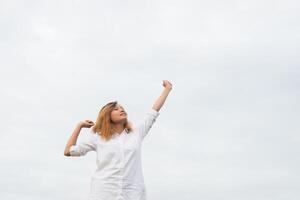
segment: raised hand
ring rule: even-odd
[[[172,84],[167,80],[163,80],[163,85],[165,89],[162,92],[152,107],[152,109],[157,110],[155,111],[159,111],[163,105],[168,95],[172,89]]]
[[[171,90],[172,88],[172,84],[167,80],[163,80],[163,86],[167,89]]]
[[[94,124],[94,122],[90,120],[83,120],[85,121],[81,121],[80,124],[81,127],[89,128],[93,126]]]

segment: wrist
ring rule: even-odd
[[[166,91],[170,92],[172,88],[165,88],[165,92]]]
[[[77,123],[76,127],[81,129],[83,126],[82,122],[78,122],[80,123]]]

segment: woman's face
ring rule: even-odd
[[[114,123],[125,122],[126,122],[127,118],[127,114],[123,107],[119,104],[118,103],[112,111],[111,114],[111,118]]]

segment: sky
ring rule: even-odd
[[[95,121],[100,108],[110,101],[116,100],[127,110],[129,121],[136,122],[143,118],[163,90],[162,80],[169,80],[173,87],[156,121],[143,143],[142,156],[144,178],[149,200],[197,200],[295,200],[300,198],[300,130],[299,126],[300,116],[300,60],[299,56],[300,44],[300,3],[295,0],[244,0],[238,1],[166,0],[88,1],[74,0],[28,1],[0,0],[0,92],[1,96],[0,157],[0,199],[11,200],[87,200],[91,175],[96,168],[96,152],[90,152],[82,157],[65,157],[62,152],[77,123],[86,119]],[[83,129],[78,140],[83,142],[89,129]]]

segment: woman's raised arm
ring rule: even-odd
[[[153,109],[157,111],[159,111],[163,105],[168,95],[172,89],[172,85],[169,81],[165,80],[163,80],[163,83],[164,89],[159,97],[155,102],[152,108]]]
[[[169,81],[165,80],[163,81],[163,85],[165,88],[159,97],[155,102],[151,109],[148,110],[144,119],[141,123],[137,125],[137,129],[141,139],[142,140],[144,139],[150,130],[157,118],[160,114],[159,111],[163,105],[168,95],[172,88],[172,84]]]
[[[75,128],[67,143],[65,147],[64,154],[66,156],[73,156],[70,153],[70,151],[71,147],[76,145],[77,140],[80,133],[81,129],[85,127],[85,128],[89,128],[93,125],[95,124],[90,120],[86,120],[82,122],[80,122],[78,123]]]

